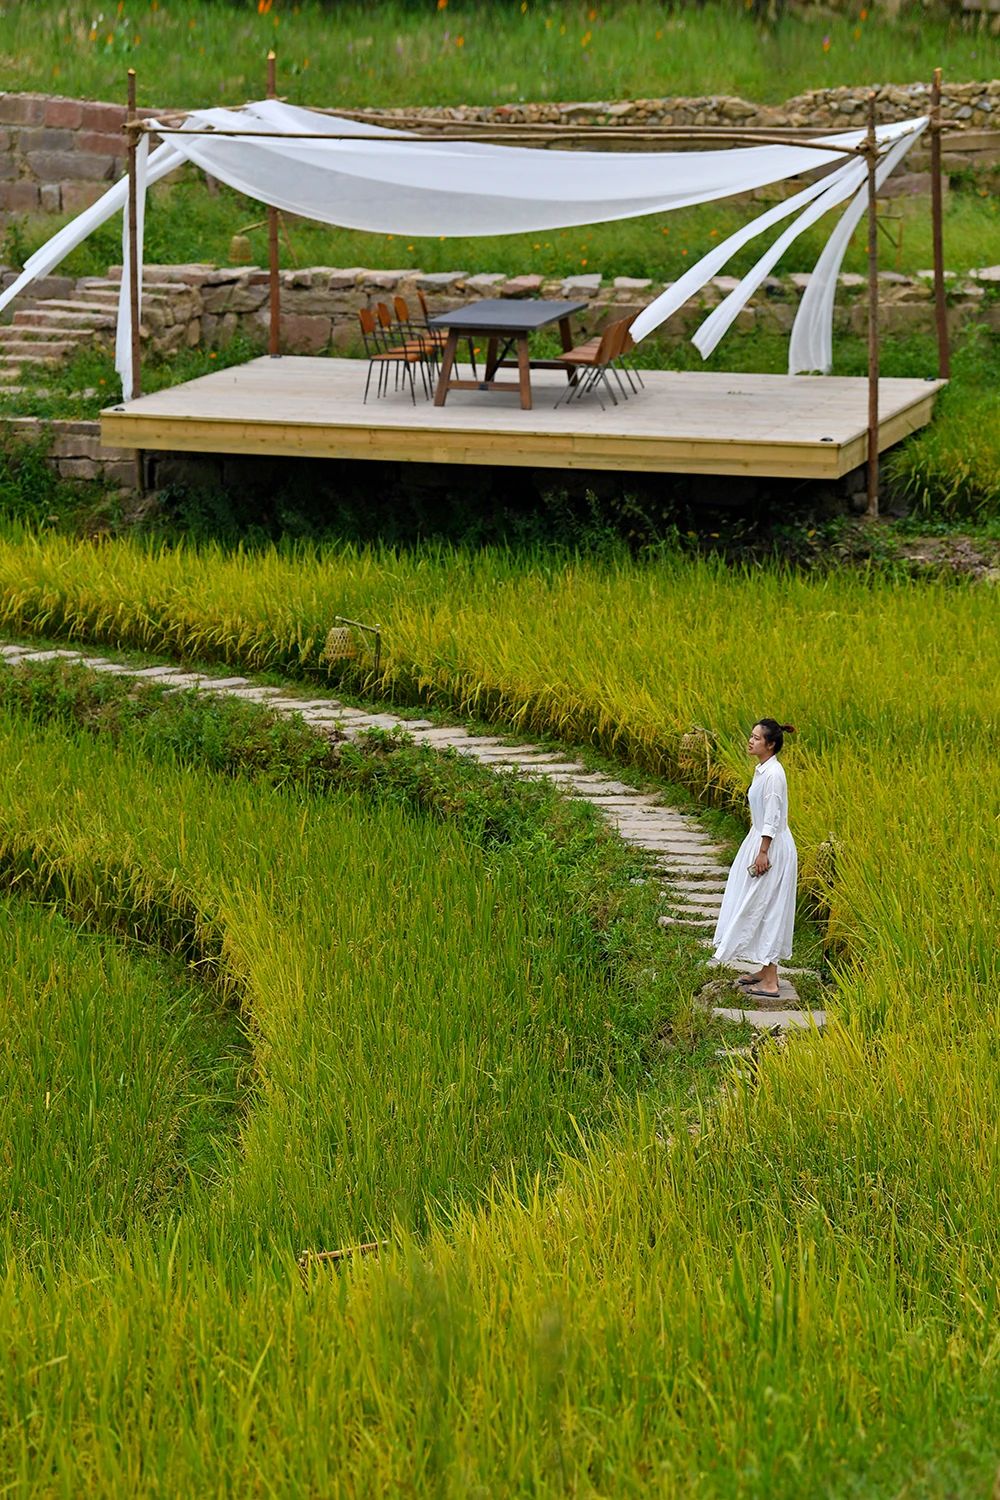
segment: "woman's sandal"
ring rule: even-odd
[[[756,998],[761,998],[771,1000],[776,1000],[781,999],[780,990],[773,992],[761,989],[753,988],[744,990],[744,994]]]
[[[759,981],[760,977],[759,974],[756,976],[745,976],[738,978],[736,982],[738,986],[745,989],[754,987]]]

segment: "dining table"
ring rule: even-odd
[[[528,341],[530,333],[558,323],[563,351],[573,348],[570,317],[587,307],[587,302],[552,299],[521,299],[485,298],[430,318],[427,327],[447,333],[434,398],[434,406],[443,406],[451,390],[518,391],[522,409],[531,410],[532,400],[530,373],[532,369],[562,369],[572,385],[577,380],[576,371],[554,359],[531,359]],[[486,357],[483,378],[463,379],[453,377],[458,341],[466,338],[480,338],[486,341]],[[518,380],[497,380],[496,373],[503,369],[517,369]]]

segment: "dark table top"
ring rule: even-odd
[[[428,326],[437,329],[473,330],[477,332],[517,333],[538,329],[580,311],[589,305],[584,301],[567,301],[551,299],[526,300],[514,299],[482,299],[476,302],[428,319]]]

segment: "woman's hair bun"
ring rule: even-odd
[[[779,726],[784,734],[796,733],[795,725],[785,723]]]

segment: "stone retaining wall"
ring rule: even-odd
[[[624,277],[606,280],[598,273],[551,281],[536,275],[438,273],[317,267],[281,272],[282,346],[287,353],[316,354],[328,349],[350,349],[359,345],[358,310],[401,294],[418,317],[417,290],[423,290],[434,313],[485,297],[565,297],[586,302],[587,308],[573,320],[580,336],[590,336],[611,320],[638,312],[663,290],[664,282]],[[162,354],[186,346],[224,347],[237,334],[254,344],[264,344],[268,327],[268,276],[262,268],[225,268],[191,265],[145,268],[149,297],[143,312],[143,326],[151,346]],[[886,270],[880,277],[880,325],[886,333],[930,332],[935,326],[930,272],[911,277]],[[1000,265],[949,278],[949,316],[955,330],[969,322],[981,322],[1000,333]],[[764,329],[785,334],[790,330],[808,273],[768,278],[737,319],[736,330]],[[690,337],[706,313],[738,284],[735,277],[717,276],[674,315],[659,336],[667,343]],[[867,327],[866,278],[845,274],[840,277],[834,324],[836,332],[863,333]],[[168,286],[174,289],[168,297],[156,293]]]
[[[134,488],[137,476],[135,456],[132,450],[102,447],[100,440],[100,423],[96,420],[51,420],[32,417],[0,418],[0,440],[15,442],[46,442],[47,458],[52,468],[64,479],[81,480],[101,479],[109,484],[128,489]]]
[[[38,94],[0,93],[0,217],[8,213],[77,212],[92,203],[125,168],[124,106]],[[756,127],[841,128],[863,124],[869,89],[840,88],[805,92],[781,105],[759,105],[731,96],[673,97],[618,102],[532,103],[416,109],[402,111],[408,119],[518,123],[638,125],[685,125],[726,124]],[[993,168],[1000,162],[1000,81],[944,85],[941,111],[951,127],[943,139],[946,170]],[[887,85],[876,90],[879,121],[899,120],[925,111],[930,104],[927,84]],[[926,169],[926,150],[912,162],[915,172]],[[367,111],[373,120],[382,118],[386,111]]]

